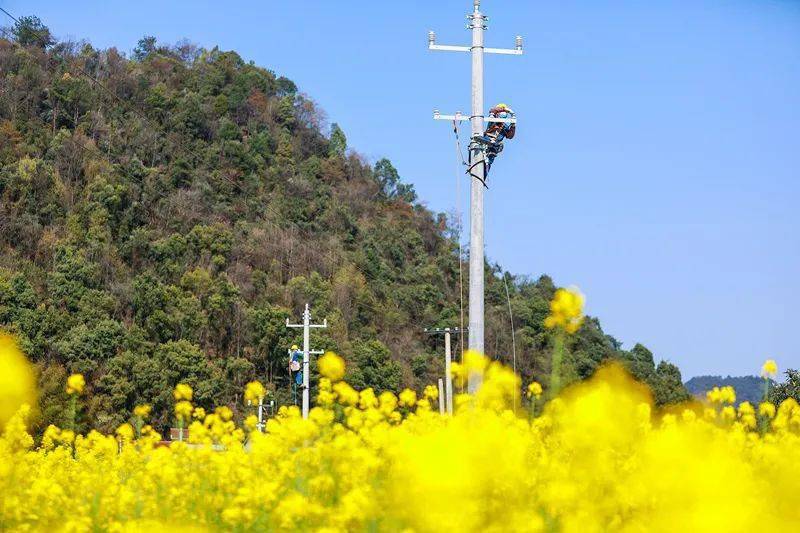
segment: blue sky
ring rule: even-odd
[[[765,357],[775,358],[781,368],[800,367],[800,349],[794,316],[800,291],[800,89],[800,3],[787,0],[665,0],[660,2],[583,0],[514,1],[484,0],[484,10],[490,18],[486,46],[511,47],[516,34],[525,36],[526,56],[487,56],[486,103],[508,102],[519,115],[519,131],[494,166],[487,198],[487,257],[517,274],[550,274],[559,285],[578,285],[587,296],[587,310],[629,348],[638,341],[680,366],[684,375],[756,373]],[[169,43],[185,37],[198,44],[236,50],[245,58],[291,78],[346,130],[350,146],[371,160],[388,156],[433,211],[452,211],[456,203],[456,164],[452,133],[446,123],[430,120],[434,107],[446,112],[469,109],[469,55],[426,51],[426,33],[434,28],[441,44],[467,44],[464,15],[472,8],[469,0],[408,1],[158,2],[11,0],[0,3],[15,15],[36,14],[60,37],[85,38],[98,47],[114,46],[128,52],[145,33]],[[466,210],[468,183],[462,180],[460,205]]]

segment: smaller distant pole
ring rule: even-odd
[[[454,328],[425,328],[423,332],[434,335],[443,334],[445,339],[445,365],[444,392],[445,411],[451,416],[453,412],[452,368],[451,337],[452,333],[462,334],[468,329]],[[441,398],[441,390],[440,395]]]
[[[442,378],[438,378],[438,395],[439,409],[440,415],[444,415],[445,411],[444,401],[443,380]]]
[[[450,328],[445,328],[445,373],[446,379],[445,386],[446,410],[449,415],[453,415],[453,396],[452,385],[451,364],[452,360],[451,351],[451,335]]]
[[[263,418],[263,413],[264,409],[263,398],[259,398],[258,411],[258,422],[257,427],[259,431],[263,433],[264,429]]]

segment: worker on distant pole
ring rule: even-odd
[[[473,137],[473,141],[484,146],[486,157],[486,174],[488,174],[494,160],[504,147],[502,142],[506,139],[513,139],[516,131],[516,124],[511,122],[490,122],[483,135]],[[489,113],[491,117],[506,119],[510,119],[515,117],[514,112],[505,103],[501,103],[490,109]]]
[[[297,389],[303,387],[303,372],[302,368],[303,356],[303,351],[299,349],[298,345],[292,345],[289,354],[289,370],[292,381],[293,402],[297,405]]]

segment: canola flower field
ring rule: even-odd
[[[708,401],[655,413],[648,390],[615,365],[602,368],[591,381],[574,385],[542,407],[538,382],[528,387],[536,414],[519,404],[520,379],[507,368],[469,352],[455,373],[461,381],[470,371],[483,370],[486,380],[476,396],[458,395],[454,417],[439,415],[435,387],[428,387],[419,398],[413,390],[375,395],[371,389],[356,391],[344,382],[344,360],[331,353],[321,358],[319,395],[307,421],[295,407],[284,408],[258,432],[252,415],[238,428],[227,406],[208,413],[192,405],[192,389],[183,383],[175,387],[175,416],[190,427],[190,442],[157,447],[160,436],[146,424],[150,407],[140,405],[114,435],[78,434],[51,426],[36,444],[25,428],[33,380],[24,360],[9,337],[0,337],[0,355],[6,374],[0,404],[0,531],[561,531],[790,531],[800,523],[800,406],[790,399],[777,407],[771,404],[731,406],[736,397],[730,388],[711,390]],[[76,374],[65,385],[77,402],[86,383]],[[262,385],[249,383],[244,396],[252,402],[265,394]],[[24,402],[11,416],[8,408],[15,402]]]

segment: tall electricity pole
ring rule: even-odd
[[[308,418],[310,404],[309,383],[310,355],[323,354],[323,350],[310,350],[310,328],[327,328],[327,320],[325,319],[322,324],[310,324],[311,316],[309,304],[306,304],[303,316],[303,324],[290,324],[288,317],[286,320],[286,328],[303,328],[303,379],[302,402],[302,415],[304,419]]]
[[[470,146],[471,188],[469,266],[469,349],[484,353],[484,203],[485,174],[484,153],[482,146],[473,142]],[[487,18],[480,10],[481,0],[473,0],[474,11],[466,17],[471,21],[468,27],[472,32],[472,43],[471,47],[461,46],[437,45],[434,31],[429,32],[429,50],[470,52],[472,59],[472,111],[468,117],[458,113],[454,115],[440,115],[436,110],[433,117],[438,120],[462,121],[469,119],[471,123],[471,132],[473,137],[482,135],[484,130],[484,122],[515,122],[515,119],[501,119],[484,116],[483,87],[483,57],[485,53],[516,55],[522,55],[522,37],[516,36],[516,48],[510,49],[484,48],[484,34]],[[475,392],[481,383],[481,375],[470,375],[468,388],[469,392]]]

